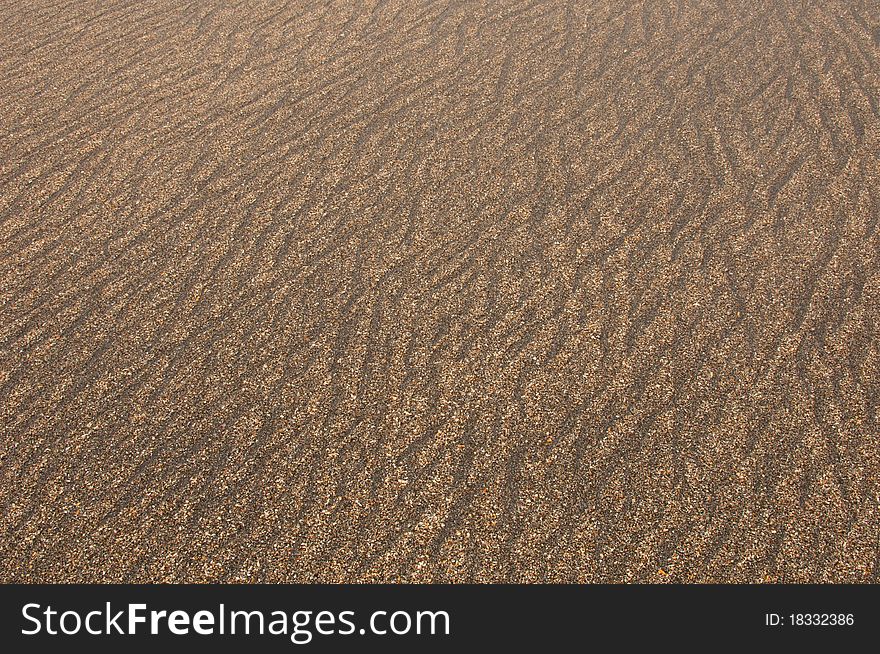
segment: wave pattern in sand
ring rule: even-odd
[[[880,523],[880,7],[869,0],[594,0],[231,2],[6,0],[0,17],[0,578],[8,580],[347,581],[878,581]]]

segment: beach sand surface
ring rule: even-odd
[[[306,1],[0,0],[0,581],[343,582],[877,582],[880,570],[880,4],[870,0]]]

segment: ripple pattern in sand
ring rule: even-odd
[[[563,0],[134,1],[4,0],[0,12],[0,575],[4,581],[878,581],[880,521],[880,7],[870,0]]]

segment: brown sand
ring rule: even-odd
[[[31,581],[877,581],[880,570],[880,161],[880,5],[872,0],[707,0],[222,2],[13,0],[0,5],[0,579]]]

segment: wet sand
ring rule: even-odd
[[[877,582],[880,570],[880,7],[865,0],[502,1],[226,2],[6,0],[0,10],[0,581],[568,581]]]

